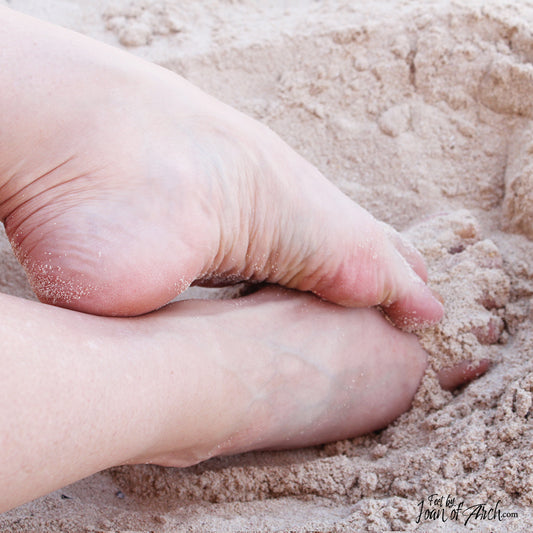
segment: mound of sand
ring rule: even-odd
[[[114,468],[0,516],[1,531],[310,531],[458,530],[529,531],[533,528],[533,282],[533,3],[527,0],[466,2],[394,0],[376,2],[252,0],[126,0],[86,2],[82,0],[3,0],[12,7],[69,26],[171,68],[219,98],[268,124],[342,189],[378,217],[408,233],[427,258],[431,283],[444,297],[447,314],[442,323],[420,334],[432,363],[411,409],[385,430],[364,437],[296,451],[254,453],[215,459],[184,470],[144,466]],[[489,373],[455,393],[445,392],[436,384],[435,371],[455,361],[487,359],[494,361]],[[3,236],[0,242],[0,289],[15,295],[32,297]]]

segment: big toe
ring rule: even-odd
[[[473,363],[466,361],[458,364],[452,367],[446,368],[439,371],[438,376],[439,382],[442,388],[446,390],[453,390],[474,380],[484,374],[490,367],[490,361],[486,358],[475,363]]]
[[[405,329],[414,328],[438,321],[443,316],[443,306],[426,284],[427,273],[423,258],[413,246],[391,227],[377,220],[367,211],[340,191],[312,166],[300,159],[301,166],[295,167],[288,166],[288,171],[301,178],[294,180],[288,180],[281,190],[263,191],[263,196],[270,198],[277,194],[278,202],[270,203],[262,224],[263,234],[275,234],[274,251],[267,249],[263,254],[278,261],[267,280],[297,289],[312,292],[327,300],[349,307],[381,306],[395,324]]]
[[[327,245],[321,247],[317,253],[324,259],[319,268],[314,270],[310,278],[314,284],[304,277],[301,286],[295,287],[311,290],[323,298],[345,306],[354,307],[380,306],[395,324],[404,329],[416,329],[440,320],[444,314],[443,305],[426,283],[427,273],[423,258],[414,247],[389,226],[374,219],[369,213],[353,202],[349,205],[345,215],[340,222],[331,223],[331,228],[327,230],[327,224],[323,224],[330,236]],[[329,221],[335,220],[333,214],[329,214]]]

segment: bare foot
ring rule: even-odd
[[[1,163],[0,214],[15,252],[25,268],[33,288],[42,301],[87,312],[110,315],[137,315],[160,307],[193,283],[205,285],[227,284],[240,280],[266,281],[314,293],[336,303],[351,306],[381,305],[396,323],[403,326],[433,322],[442,316],[442,307],[425,284],[426,272],[421,256],[391,228],[379,222],[341,192],[267,128],[201,92],[175,74],[75,34],[3,10],[3,77],[12,70],[18,89],[2,97],[0,112],[5,127],[0,128]],[[14,60],[25,54],[19,43],[30,43],[32,62]],[[28,82],[38,76],[37,86]]]
[[[272,287],[241,299],[221,301],[183,301],[143,316],[130,318],[103,318],[0,294],[3,316],[0,328],[4,371],[0,376],[2,403],[0,478],[5,482],[0,489],[0,512],[111,466],[148,462],[176,466],[188,466],[213,456],[262,449],[300,447],[358,435],[384,426],[408,408],[426,367],[426,357],[415,336],[398,330],[375,309],[352,309],[325,302],[309,294]]]
[[[178,410],[171,410],[153,447],[130,462],[150,462],[170,466],[186,466],[216,455],[230,454],[259,449],[281,449],[311,445],[356,436],[384,427],[409,408],[426,366],[426,356],[414,335],[398,330],[375,309],[349,309],[325,302],[310,295],[274,288],[269,288],[240,299],[221,301],[190,300],[173,304],[154,314],[143,317],[139,331],[159,331],[155,337],[158,343],[176,344],[174,330],[176,323],[189,332],[191,353],[202,351],[202,357],[195,360],[198,373],[190,400],[194,430],[186,435],[187,446],[177,450],[176,443],[184,440],[183,423],[178,421]],[[447,372],[445,379],[458,385],[473,377],[473,373],[459,368]]]

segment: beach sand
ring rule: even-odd
[[[445,298],[446,316],[442,323],[419,334],[431,364],[410,410],[383,431],[359,438],[288,452],[260,452],[214,459],[187,469],[168,469],[151,466],[119,467],[98,474],[0,516],[0,530],[32,532],[65,531],[337,531],[531,531],[533,527],[533,145],[533,1],[496,1],[394,0],[371,2],[292,0],[170,0],[157,2],[145,0],[2,0],[6,5],[82,32],[174,70],[213,95],[269,125],[353,199],[399,230],[406,231],[427,258],[431,284]],[[489,358],[493,364],[485,376],[453,393],[440,390],[435,371],[454,362]],[[0,291],[28,298],[33,297],[3,235],[0,240]],[[219,298],[227,293],[202,291],[193,294]]]

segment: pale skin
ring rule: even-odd
[[[4,88],[0,98],[0,218],[41,304],[0,294],[0,342],[3,371],[0,375],[0,512],[113,465],[149,462],[172,466],[188,466],[213,456],[255,449],[304,446],[359,435],[382,427],[407,410],[426,366],[426,356],[413,335],[394,327],[374,306],[379,306],[395,324],[407,328],[433,322],[442,317],[442,306],[427,286],[423,259],[403,238],[346,197],[270,130],[205,94],[175,74],[78,35],[0,7],[0,86]],[[189,301],[158,309],[191,284],[218,285],[244,279],[274,283],[323,297],[279,288],[264,289],[246,298],[223,302]],[[444,386],[455,387],[485,369],[460,367],[441,375]]]

